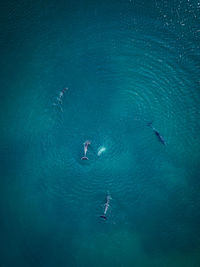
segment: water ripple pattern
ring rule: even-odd
[[[83,195],[88,198],[90,193],[94,198],[95,192],[100,191],[112,190],[121,194],[133,187],[136,180],[142,177],[161,168],[160,157],[166,161],[170,160],[172,165],[176,163],[188,163],[188,158],[194,156],[196,141],[195,135],[200,126],[196,116],[199,116],[199,96],[196,64],[191,56],[191,42],[186,40],[179,40],[172,28],[167,28],[165,33],[161,21],[151,19],[148,26],[148,18],[143,17],[133,20],[129,13],[127,17],[122,15],[120,25],[116,21],[110,26],[102,23],[91,24],[90,20],[85,22],[86,27],[83,32],[80,24],[77,31],[66,37],[70,53],[63,51],[69,66],[62,65],[66,72],[66,78],[64,86],[69,86],[69,90],[63,100],[63,111],[52,109],[51,102],[44,117],[50,116],[50,129],[48,135],[51,140],[51,146],[47,145],[47,149],[45,156],[48,163],[45,172],[49,173],[54,164],[61,171],[66,172],[66,180],[71,189],[70,197],[81,201]],[[146,125],[152,121],[153,125],[166,140],[167,146],[163,148],[151,129]],[[88,152],[89,162],[80,162],[83,151],[83,142],[88,139],[92,141]],[[48,181],[49,193],[66,196],[65,190],[60,191],[60,187],[56,182],[51,185]],[[102,145],[106,146],[106,152],[100,159],[97,155],[98,147]],[[55,97],[62,88],[56,87],[54,83],[50,101]],[[64,44],[56,43],[54,48],[48,47],[49,51],[55,49]],[[48,43],[48,35],[44,35],[43,44]],[[71,29],[76,25],[72,18]],[[38,52],[43,51],[44,47],[38,47]],[[48,94],[40,96],[48,99]],[[52,73],[53,67],[48,71]],[[46,145],[46,141],[41,146]],[[141,168],[144,163],[145,168]]]
[[[53,255],[60,255],[58,249],[62,248],[64,256],[67,248],[71,247],[74,262],[66,265],[63,255],[57,261],[45,262],[45,253],[39,256],[42,266],[90,266],[87,261],[81,265],[78,258],[86,254],[89,256],[104,250],[105,243],[115,240],[117,244],[124,244],[123,231],[127,231],[139,248],[141,254],[146,252],[145,259],[153,252],[173,255],[174,251],[186,251],[189,245],[199,247],[198,239],[200,200],[196,188],[199,188],[200,128],[200,63],[199,21],[200,4],[196,1],[157,1],[122,0],[116,1],[70,1],[51,1],[47,4],[41,3],[8,1],[0,4],[3,15],[1,19],[3,32],[0,41],[2,52],[2,65],[0,69],[2,79],[0,97],[2,105],[1,127],[3,174],[0,188],[6,188],[2,198],[2,203],[8,203],[9,211],[8,221],[17,221],[17,228],[22,241],[30,242],[35,234],[39,238],[22,253],[36,254],[55,234],[56,249]],[[102,214],[107,192],[112,196],[111,207],[108,214],[109,220],[104,223],[97,217]],[[87,153],[88,161],[81,161],[84,151],[83,143],[87,140],[91,141]],[[116,262],[115,266],[132,266],[138,262],[134,259],[127,264],[125,255],[125,260]],[[99,237],[100,232],[111,238],[98,246],[95,242],[104,239]],[[61,103],[57,99],[60,92],[67,87]],[[165,266],[156,262],[149,264],[138,264],[138,266]],[[166,146],[160,142],[155,130],[166,140]],[[101,146],[107,148],[99,157],[98,152]],[[111,244],[106,255],[114,253]],[[110,266],[111,261],[105,260],[101,266],[106,262]],[[53,245],[47,252],[55,249]],[[2,218],[7,218],[6,211]],[[137,244],[135,232],[139,240]],[[40,232],[43,238],[40,242]],[[10,266],[15,266],[14,260]],[[147,126],[151,121],[152,127]],[[78,249],[73,249],[78,244]]]

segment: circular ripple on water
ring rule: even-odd
[[[192,150],[195,146],[196,139],[193,133],[198,131],[199,125],[199,111],[198,107],[199,103],[199,93],[197,89],[197,71],[194,63],[188,55],[184,54],[184,58],[180,56],[179,51],[176,50],[175,43],[171,40],[154,39],[144,35],[140,37],[143,41],[134,40],[134,50],[130,49],[130,55],[123,61],[127,71],[122,70],[124,74],[123,79],[123,85],[116,93],[113,98],[113,102],[110,109],[111,116],[124,120],[140,120],[144,122],[152,120],[155,127],[165,138],[167,143],[172,147],[171,152],[183,160],[187,160],[189,153],[193,154]],[[183,151],[187,152],[186,158],[182,155]],[[186,50],[190,51],[190,44],[184,44],[189,47]]]
[[[156,25],[157,32],[148,35],[149,28],[142,23],[143,30],[133,31],[125,27],[121,30],[116,27],[117,31],[105,26],[103,35],[98,35],[95,30],[95,26],[91,26],[88,30],[90,34],[83,34],[82,38],[77,38],[77,45],[73,46],[75,53],[70,61],[75,57],[76,67],[80,68],[84,61],[84,69],[85,79],[94,82],[90,78],[91,74],[98,76],[95,85],[101,84],[96,87],[96,96],[92,86],[84,92],[85,103],[80,102],[83,92],[76,93],[68,103],[69,107],[67,116],[59,124],[65,134],[62,144],[56,152],[52,149],[49,157],[51,162],[60,160],[60,168],[66,173],[67,187],[63,189],[66,195],[69,187],[71,191],[70,196],[80,201],[83,196],[92,196],[99,191],[104,191],[112,189],[116,192],[123,192],[133,187],[135,173],[144,178],[154,167],[156,171],[159,156],[168,151],[174,162],[178,161],[182,164],[198,155],[198,149],[195,138],[199,129],[199,97],[196,64],[191,56],[191,43],[184,42],[184,53],[172,32],[163,33],[161,29]],[[153,126],[165,137],[167,144],[166,149],[161,145],[153,134],[151,129],[146,126],[148,121],[153,121]],[[91,148],[88,153],[89,162],[80,162],[83,150],[82,143],[88,138],[92,141]],[[105,100],[106,110],[97,111],[94,107],[96,103],[88,104],[93,101],[100,96],[100,100]],[[101,157],[97,157],[97,148],[102,145],[106,146],[106,151]],[[76,113],[77,105],[81,109],[81,113]],[[91,91],[93,96],[92,100],[87,97]],[[104,56],[100,58],[97,56],[100,51]],[[100,88],[107,89],[100,95]],[[69,123],[71,115],[75,121]],[[55,184],[55,193],[59,188]],[[78,58],[83,59],[80,63]],[[66,129],[64,124],[69,125]]]

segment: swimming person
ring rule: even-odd
[[[84,156],[80,159],[83,160],[89,160],[87,156],[86,155],[88,150],[88,146],[92,143],[88,140],[84,142]]]
[[[62,101],[64,94],[68,89],[67,87],[65,88],[61,91],[60,91],[59,95],[56,99],[56,101],[54,104],[53,102],[53,106],[55,106],[59,107],[62,112],[63,112],[62,103]]]
[[[107,219],[106,214],[110,205],[110,201],[112,198],[108,192],[108,194],[106,200],[105,207],[103,215],[101,215],[99,216],[105,220]]]
[[[152,126],[152,122],[151,122],[146,125],[150,127],[151,127],[158,139],[163,145],[166,145],[166,142],[160,133]]]
[[[67,87],[65,88],[61,91],[60,92],[58,98],[57,96],[57,100],[61,105],[62,103],[62,99],[64,95],[64,93],[69,89]]]

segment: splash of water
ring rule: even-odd
[[[106,151],[106,148],[103,146],[102,146],[98,148],[98,152],[97,155],[99,156],[104,152]]]

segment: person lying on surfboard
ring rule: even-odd
[[[92,143],[88,140],[84,142],[84,156],[80,159],[83,160],[89,160],[87,156],[86,155],[88,150],[88,146]]]
[[[106,200],[105,207],[103,215],[101,215],[99,216],[105,220],[107,220],[106,214],[110,205],[110,200],[113,198],[109,195],[111,194],[108,194]]]
[[[166,145],[166,142],[162,135],[155,129],[152,125],[153,122],[150,122],[146,125],[150,127],[151,127],[153,131],[157,137],[160,142],[164,145]]]

